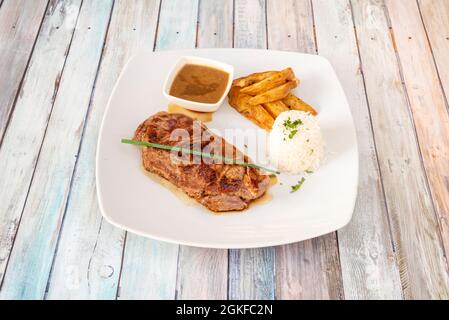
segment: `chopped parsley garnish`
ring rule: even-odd
[[[300,181],[295,185],[291,186],[291,193],[293,193],[300,189],[300,188],[304,182],[305,180],[305,179],[303,176]]]
[[[297,127],[299,126],[297,125],[302,125],[303,123],[300,118],[294,121],[292,121],[289,116],[288,120],[284,120],[283,125],[285,129],[285,131],[287,131],[289,139],[291,139],[296,135],[298,131]]]
[[[291,139],[293,138],[298,131],[299,130],[294,129],[296,130],[291,131],[288,137]]]

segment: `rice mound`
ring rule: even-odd
[[[276,118],[268,139],[268,157],[272,166],[276,167],[281,172],[291,174],[301,174],[305,172],[316,170],[319,166],[324,154],[324,149],[322,136],[316,117],[306,112],[293,110],[283,112]]]

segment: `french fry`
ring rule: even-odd
[[[277,72],[266,78],[260,81],[248,86],[243,88],[240,92],[254,96],[262,93],[279,86],[285,83],[289,80],[293,80],[295,76],[293,71],[290,67],[281,71]]]
[[[241,88],[249,86],[255,83],[263,80],[277,73],[277,71],[268,71],[264,72],[254,73],[248,76],[242,77],[234,80],[232,84],[232,86],[240,87]]]
[[[308,112],[313,115],[317,115],[317,111],[310,105],[305,102],[293,94],[289,93],[286,97],[282,99],[282,102],[287,105],[290,109],[294,110],[298,110]]]
[[[269,102],[262,104],[262,105],[275,120],[279,114],[285,111],[287,111],[290,109],[280,100],[276,100],[278,101]]]
[[[290,90],[291,90],[297,86],[299,82],[296,78],[294,80],[286,82],[285,84],[279,86],[260,94],[255,96],[248,100],[248,103],[253,105],[257,105],[265,103],[283,99],[284,98],[289,94]]]
[[[267,130],[271,130],[272,126],[274,122],[274,118],[260,105],[249,105],[248,100],[252,97],[245,94],[240,93],[241,88],[237,87],[232,87],[228,95],[229,99],[229,104],[234,108],[240,113],[260,127]]]

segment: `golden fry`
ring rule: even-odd
[[[297,86],[299,82],[297,79],[292,80],[294,81],[289,81],[284,84],[279,86],[260,94],[253,97],[247,101],[251,104],[256,105],[274,101],[283,99],[284,98],[289,94],[290,90],[291,90]]]
[[[277,101],[270,102],[262,104],[263,106],[274,119],[276,119],[279,114],[285,111],[288,111],[289,109],[281,100],[277,100]]]
[[[293,80],[295,76],[293,71],[290,67],[281,71],[277,72],[270,76],[264,79],[249,86],[243,88],[240,92],[254,96],[262,93],[279,86],[285,83],[289,80]]]
[[[317,115],[317,111],[311,106],[293,94],[289,93],[286,97],[281,100],[291,109],[294,110],[298,110],[308,112],[313,115]]]
[[[249,105],[248,100],[252,97],[241,93],[239,87],[232,87],[228,95],[229,99],[229,104],[234,108],[240,113],[260,127],[267,130],[271,130],[272,126],[274,122],[274,118],[260,105]]]
[[[242,77],[234,80],[232,84],[232,86],[241,87],[241,88],[249,86],[255,83],[263,80],[277,73],[277,71],[268,71],[264,72],[254,73],[248,76]]]

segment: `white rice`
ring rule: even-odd
[[[272,166],[276,167],[281,172],[291,174],[302,174],[306,172],[316,170],[319,166],[323,158],[324,152],[323,140],[316,118],[308,113],[301,111],[292,110],[283,112],[276,118],[268,140],[268,156]]]

